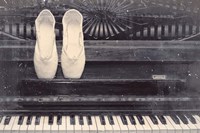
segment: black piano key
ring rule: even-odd
[[[158,125],[158,121],[156,117],[153,115],[151,115],[149,116],[151,120],[153,123],[153,124]]]
[[[132,125],[136,125],[135,118],[131,115],[128,116],[128,117]]]
[[[110,115],[109,114],[108,118],[110,125],[114,125],[115,124],[112,116]]]
[[[179,114],[178,116],[180,119],[184,124],[188,124],[188,121],[186,117],[184,116],[186,115]]]
[[[40,123],[41,116],[36,116],[35,125],[39,125]]]
[[[57,125],[61,125],[62,123],[62,117],[63,116],[59,115],[57,117]]]
[[[53,115],[50,115],[49,118],[48,124],[51,125],[53,124]]]
[[[87,121],[88,125],[92,125],[92,121],[91,116],[87,116]]]
[[[122,121],[122,122],[124,125],[128,125],[126,117],[124,115],[120,115],[120,117]]]
[[[180,121],[176,115],[170,115],[170,116],[175,123],[176,124],[180,124]]]
[[[22,125],[24,118],[24,116],[20,116],[18,121],[18,125]]]
[[[106,125],[104,116],[102,115],[98,116],[100,117],[100,121],[102,125]]]
[[[143,125],[145,124],[144,121],[143,117],[140,115],[136,115],[137,118],[140,124]]]
[[[71,125],[75,125],[75,117],[76,116],[72,115],[70,117],[70,123]]]
[[[28,116],[26,124],[29,125],[31,125],[32,121],[32,116]]]
[[[189,120],[192,124],[197,124],[196,119],[190,114],[188,114],[186,115]]]
[[[83,116],[81,114],[79,117],[79,123],[80,125],[84,125]]]
[[[161,123],[165,125],[167,124],[166,120],[163,115],[159,115],[157,116]]]
[[[4,123],[4,125],[8,125],[10,121],[11,117],[12,116],[6,116]]]

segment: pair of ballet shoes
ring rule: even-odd
[[[63,28],[63,44],[61,56],[61,65],[63,72],[65,78],[80,78],[83,72],[85,64],[85,53],[82,28],[83,18],[80,12],[74,9],[72,9],[67,11],[64,15],[62,20]],[[45,9],[45,10],[41,11],[37,18],[35,22],[36,32],[36,42],[34,56],[34,64],[36,73],[38,78],[45,79],[53,79],[55,76],[57,70],[58,62],[58,57],[56,45],[55,32],[55,19],[53,15],[49,10]]]

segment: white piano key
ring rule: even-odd
[[[147,122],[150,126],[152,130],[152,133],[159,133],[159,129],[158,125],[154,124],[149,116],[144,116],[144,120],[145,118]],[[145,130],[145,127],[144,128]]]
[[[67,133],[74,133],[74,125],[71,125],[70,122],[70,116],[66,116],[66,120],[67,128]]]
[[[54,116],[53,119],[53,124],[51,126],[51,133],[58,133],[58,127],[57,120],[57,116]]]
[[[30,133],[34,133],[35,131],[35,124],[36,116],[34,116],[33,115],[32,120],[30,125],[28,125],[27,132]]]
[[[48,116],[44,116],[43,130],[43,133],[49,133],[51,130],[51,125],[49,125],[49,117]]]
[[[82,128],[79,122],[79,116],[75,116],[75,123],[74,127],[75,133],[81,133],[82,132]]]
[[[167,132],[170,133],[175,133],[176,132],[175,129],[168,119],[164,116],[165,120],[166,120],[166,124],[165,127],[167,128]]]
[[[83,122],[82,129],[82,133],[89,133],[90,131],[89,125],[88,125],[86,116],[83,116]]]
[[[14,123],[15,119],[15,116],[12,116],[8,125],[5,125],[4,129],[4,133],[11,133],[12,127]]]
[[[3,133],[5,125],[4,124],[5,118],[7,117],[4,116],[1,121],[0,124],[0,132],[2,132]]]
[[[180,121],[180,126],[182,129],[182,133],[189,133],[190,131],[189,127],[188,127],[186,123],[185,125],[179,117],[178,117]]]
[[[155,131],[152,131],[152,129],[150,125],[147,120],[146,120],[144,116],[142,116],[144,120],[144,125],[142,125],[144,130],[144,133],[151,133],[152,132],[153,133]]]
[[[28,117],[26,116],[24,116],[23,122],[21,126],[20,127],[20,133],[26,133],[28,128],[28,125],[26,124]]]
[[[97,133],[98,131],[95,118],[94,116],[91,116],[92,125],[89,125],[90,133]]]
[[[128,133],[128,129],[127,125],[125,125],[123,124],[121,119],[120,116],[114,116],[112,117],[116,117],[118,123],[120,128],[121,133]]]
[[[66,125],[67,125],[66,122],[66,116],[62,116],[62,118],[61,122],[62,120],[61,125],[58,126],[59,130],[59,133],[66,133],[67,128]]]
[[[20,125],[18,125],[19,116],[16,116],[15,121],[14,119],[14,123],[12,129],[12,133],[19,133],[20,127]],[[0,124],[0,128],[1,130],[1,126]]]
[[[137,129],[136,129],[135,125],[132,125],[130,120],[128,116],[126,116],[127,122],[128,125],[127,125],[129,132],[129,133],[133,133],[136,132]]]
[[[163,124],[162,124],[157,116],[154,117],[156,117],[158,121],[158,125],[160,133],[167,133],[167,127]]]
[[[44,118],[46,117],[42,116],[40,117],[40,121],[39,125],[35,125],[35,133],[43,133],[43,132]]]
[[[137,133],[145,133],[144,130],[143,125],[141,125],[136,117],[137,116],[133,116],[135,120],[136,124],[135,126],[137,131]]]
[[[110,125],[109,120],[107,116],[104,116],[105,120],[105,124],[106,122],[105,127],[106,133],[112,133],[113,131],[112,125]]]
[[[190,130],[190,133],[198,133],[197,126],[196,128],[195,124],[191,123],[189,119],[186,117],[188,121],[187,127],[188,126]]]
[[[95,116],[96,123],[97,127],[98,133],[104,133],[105,131],[105,126],[101,124],[99,116]]]
[[[176,133],[182,133],[182,129],[179,124],[176,124],[172,119],[170,116],[166,116],[164,117],[168,119],[167,120],[171,123],[171,126],[172,124],[174,128]]]
[[[113,129],[113,132],[116,133],[120,133],[121,132],[120,127],[119,125],[116,117],[112,116],[113,117],[114,125],[112,125]]]
[[[193,115],[194,119],[195,117],[196,123],[197,124],[194,124],[197,128],[198,133],[200,133],[200,117],[196,115]]]

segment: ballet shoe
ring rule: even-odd
[[[53,79],[55,76],[57,69],[58,61],[58,57],[56,45],[55,32],[55,19],[53,15],[49,10],[45,9],[46,10],[42,10],[35,21],[36,33],[36,41],[34,55],[34,65],[36,73],[38,78],[43,79]]]
[[[61,56],[61,65],[63,73],[65,78],[80,78],[83,72],[85,65],[85,55],[84,40],[82,28],[83,21],[83,17],[80,12],[74,9],[70,9],[72,10],[68,10],[64,15],[62,20],[63,28],[63,44]]]

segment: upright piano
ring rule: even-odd
[[[200,41],[200,0],[90,0],[0,0],[0,132],[3,133],[200,133]],[[83,14],[84,18],[83,28],[85,40],[86,60],[86,64],[84,72],[80,79],[65,79],[62,73],[59,56],[59,64],[56,76],[53,80],[38,79],[34,70],[33,59],[35,40],[35,20],[39,12],[46,8],[51,10],[56,19],[56,30],[57,48],[60,56],[62,44],[62,26],[61,22],[64,12],[70,9],[77,9]]]

